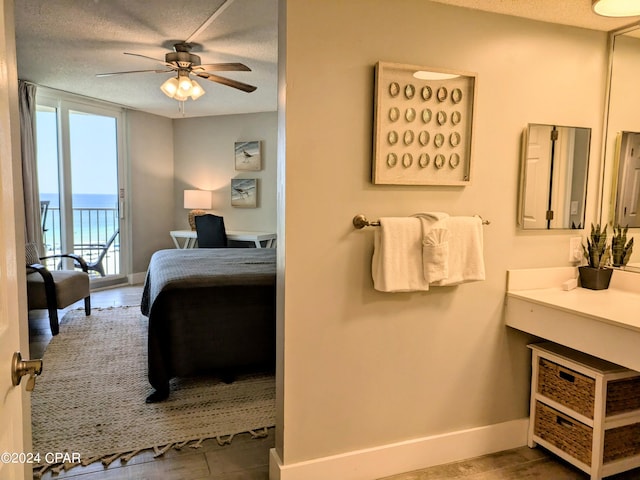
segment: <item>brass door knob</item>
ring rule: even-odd
[[[20,352],[15,352],[13,356],[11,369],[12,383],[15,386],[19,385],[23,376],[29,376],[26,387],[26,391],[34,391],[36,376],[40,375],[43,367],[43,363],[41,359],[29,360],[23,360]]]

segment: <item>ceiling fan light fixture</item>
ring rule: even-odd
[[[173,98],[178,101],[182,102],[186,101],[189,97],[189,92],[185,92],[185,91],[179,88],[174,95]]]
[[[195,81],[191,81],[192,85],[190,92],[190,95],[193,100],[200,98],[203,94],[204,96],[205,92],[203,88]]]
[[[640,3],[636,0],[593,0],[592,7],[595,13],[602,16],[613,17],[623,17],[640,15]]]
[[[178,79],[178,83],[179,89],[186,93],[190,91],[192,87],[192,82],[188,74],[181,74],[179,73]]]
[[[178,82],[177,78],[173,77],[163,83],[160,88],[164,94],[171,98],[173,98],[176,93],[178,90]]]
[[[184,75],[180,75],[177,77],[173,77],[165,81],[160,88],[165,95],[180,102],[184,102],[190,98],[196,100],[206,93],[204,90],[197,82],[190,79],[188,74]]]
[[[439,72],[423,71],[422,70],[414,72],[413,77],[423,80],[445,80],[457,78],[461,75],[455,74],[443,73]]]

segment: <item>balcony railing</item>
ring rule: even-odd
[[[119,227],[118,209],[114,208],[73,208],[73,253],[81,256],[88,262],[94,262],[102,250],[94,246],[106,244]],[[61,244],[60,217],[60,209],[52,206],[48,210],[44,226],[44,237],[45,255],[68,253],[68,251],[63,252]],[[119,274],[120,235],[118,235],[108,249],[102,263],[106,275]],[[57,268],[57,262],[49,261],[48,268]],[[98,272],[92,271],[91,276],[99,276]]]

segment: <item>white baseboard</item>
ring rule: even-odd
[[[526,445],[527,441],[528,417],[508,422],[406,441],[287,465],[283,465],[275,449],[270,450],[270,480],[325,480],[329,479],[352,480],[370,480],[457,461],[519,447]]]
[[[128,280],[129,284],[134,285],[144,283],[146,276],[146,272],[140,272],[138,273],[129,274],[128,276]]]

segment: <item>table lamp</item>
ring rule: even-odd
[[[204,215],[207,213],[203,209],[211,209],[211,192],[202,190],[184,190],[184,209],[190,209],[188,216],[188,220],[192,231],[196,231],[195,220],[195,216]]]

